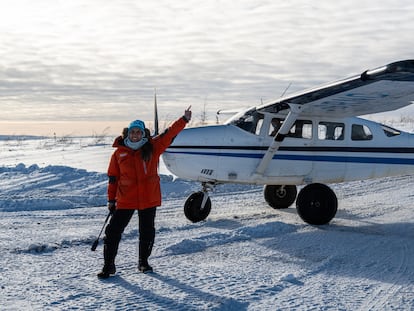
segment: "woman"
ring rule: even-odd
[[[139,220],[139,257],[138,270],[144,273],[152,271],[152,267],[148,264],[148,259],[151,254],[155,236],[155,229],[154,224],[156,212],[156,207],[161,205],[160,179],[158,175],[158,169],[159,157],[168,147],[176,135],[183,130],[187,123],[191,118],[190,106],[181,118],[177,120],[162,134],[151,138],[149,130],[145,128],[144,121],[136,120],[129,125],[126,137],[121,136],[116,139],[113,145],[116,149],[111,158],[108,170],[109,181],[108,186],[108,208],[113,214],[109,223],[105,230],[104,247],[104,265],[102,271],[98,274],[98,278],[107,278],[116,272],[115,259],[120,241],[125,228],[128,224],[135,210],[138,210]]]

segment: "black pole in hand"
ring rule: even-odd
[[[102,233],[109,219],[109,218],[112,214],[112,212],[109,212],[106,218],[103,226],[97,238],[93,243],[91,247],[91,251],[95,251],[99,243],[99,240]]]

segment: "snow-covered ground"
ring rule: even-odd
[[[12,139],[0,137],[0,310],[414,310],[414,177],[409,176],[331,185],[339,197],[339,212],[330,225],[316,227],[302,223],[293,207],[286,210],[274,210],[265,203],[260,186],[219,186],[212,195],[212,212],[206,221],[194,224],[185,219],[182,206],[188,193],[199,189],[199,184],[171,178],[161,166],[164,203],[158,210],[156,244],[150,261],[156,273],[144,275],[137,272],[137,216],[132,221],[125,232],[119,251],[116,276],[104,281],[97,279],[96,274],[102,267],[102,241],[95,253],[89,249],[102,227],[106,216],[106,168],[112,149],[110,145],[112,138],[101,140],[86,137],[58,139],[40,138]]]

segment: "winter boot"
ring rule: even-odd
[[[153,269],[148,263],[148,261],[149,260],[140,258],[139,260],[138,269],[140,272],[145,273],[149,273],[153,271]]]
[[[149,242],[144,241],[140,241],[139,246],[139,259],[138,270],[144,273],[151,272],[153,271],[153,269],[148,263],[148,259],[151,254],[153,246],[153,241]]]
[[[109,244],[107,240],[105,240],[104,248],[103,252],[104,258],[104,266],[101,272],[97,274],[98,278],[103,279],[105,279],[109,277],[114,274],[115,274],[116,270],[115,263],[115,258],[117,251],[117,244],[113,245],[114,244]]]
[[[105,265],[107,264],[105,264],[101,272],[97,274],[97,277],[101,279],[105,279],[110,277],[110,276],[115,274],[116,270],[116,268],[114,264]]]

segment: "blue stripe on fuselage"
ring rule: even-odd
[[[325,155],[290,154],[281,154],[279,153],[273,156],[273,159],[282,160],[308,161],[329,162],[358,163],[392,164],[407,165],[414,165],[414,158],[406,158],[388,157],[390,156],[382,157],[361,156]],[[242,158],[260,159],[265,155],[262,153],[223,152],[207,151],[185,151],[182,147],[180,151],[170,150],[175,147],[167,149],[166,153],[175,154],[197,155]],[[377,149],[373,152],[377,155],[381,153]],[[400,154],[406,154],[405,152],[401,152],[401,148],[397,153]],[[363,153],[368,153],[370,152],[364,149]],[[342,150],[336,150],[336,154]],[[193,148],[185,148],[189,150]],[[391,151],[386,154],[392,153]]]

